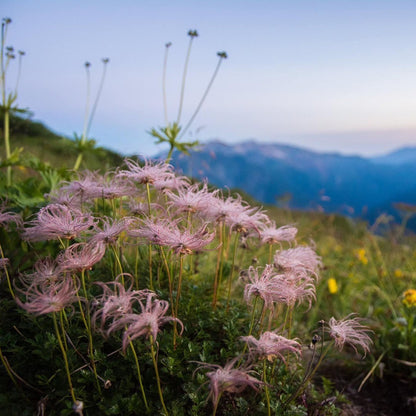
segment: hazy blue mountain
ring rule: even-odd
[[[400,165],[407,164],[416,163],[416,147],[405,147],[385,155],[379,157],[375,157],[371,159],[374,163],[390,165]]]
[[[361,216],[372,220],[383,212],[394,213],[393,204],[399,202],[416,204],[416,148],[401,149],[383,157],[369,158],[354,156],[345,156],[335,153],[320,153],[286,145],[263,143],[251,141],[230,145],[217,141],[212,141],[187,156],[175,153],[172,163],[185,174],[201,179],[207,178],[209,182],[217,186],[242,189],[263,203],[272,203],[285,204],[294,209],[319,210],[342,213],[354,216]]]

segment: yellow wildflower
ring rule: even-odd
[[[368,263],[368,259],[366,255],[366,250],[364,248],[360,248],[362,249],[357,250],[357,255],[358,259],[362,264],[367,265]]]
[[[416,306],[416,290],[414,289],[409,289],[405,291],[403,295],[404,299],[403,300],[403,304],[408,307],[412,307]]]
[[[333,294],[337,293],[338,291],[338,287],[337,282],[335,278],[329,278],[328,283],[328,288],[330,293]]]
[[[400,269],[398,268],[394,270],[394,276],[397,278],[402,278],[404,275],[403,271]]]

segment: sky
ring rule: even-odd
[[[288,144],[322,152],[336,152],[366,156],[380,155],[405,146],[416,146],[416,0],[91,0],[1,0],[2,17],[11,17],[5,44],[25,52],[18,88],[18,105],[32,111],[35,119],[43,122],[54,131],[68,137],[82,133],[86,103],[86,61],[91,63],[91,102],[96,98],[102,72],[102,58],[109,57],[104,85],[89,134],[99,145],[127,154],[150,156],[166,148],[156,146],[148,130],[165,125],[162,86],[163,65],[166,42],[172,42],[167,63],[166,90],[169,123],[177,120],[183,71],[189,43],[188,30],[196,29],[200,35],[193,40],[186,80],[181,124],[186,124],[200,101],[218,62],[217,51],[227,51],[228,59],[224,60],[202,108],[184,139],[193,138],[202,142],[218,139],[230,144],[249,139]],[[17,76],[17,60],[8,66],[6,84],[14,89]]]

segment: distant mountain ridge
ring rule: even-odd
[[[356,156],[346,156],[335,153],[320,153],[288,145],[258,142],[251,140],[231,145],[218,141],[207,142],[200,149],[191,151],[189,156],[174,153],[172,163],[185,174],[200,179],[207,178],[211,184],[221,187],[240,188],[263,203],[274,204],[287,204],[290,208],[305,210],[320,210],[358,216],[373,220],[381,213],[396,214],[393,204],[399,202],[416,205],[416,147],[400,149],[382,157],[368,158]]]

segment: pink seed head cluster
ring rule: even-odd
[[[254,358],[266,359],[272,362],[274,358],[279,358],[285,361],[284,353],[291,352],[298,356],[301,356],[301,345],[297,341],[289,339],[270,331],[266,331],[260,335],[259,340],[252,336],[241,337],[241,340],[245,341],[249,346],[249,355]]]
[[[259,386],[265,384],[250,374],[253,372],[250,369],[241,367],[234,367],[238,359],[233,359],[223,367],[215,364],[205,364],[200,368],[205,368],[212,369],[212,371],[207,372],[206,375],[209,379],[210,396],[214,405],[217,403],[222,393],[226,392],[231,393],[240,393],[249,387],[257,391]]]
[[[45,282],[35,281],[24,289],[17,289],[21,293],[25,295],[25,302],[22,302],[17,296],[16,299],[17,304],[28,312],[35,315],[42,315],[60,311],[68,307],[72,308],[72,304],[78,300],[77,294],[79,289],[79,282],[75,284],[73,279],[67,278],[58,281],[50,282],[49,284],[45,284]]]
[[[361,348],[365,354],[370,351],[370,345],[372,344],[372,340],[368,334],[372,332],[368,327],[362,324],[362,320],[350,313],[346,318],[337,321],[333,316],[330,320],[328,324],[327,330],[330,336],[335,340],[335,344],[338,349],[342,350],[345,344],[350,345],[357,353],[359,348]]]
[[[174,178],[174,174],[172,165],[162,162],[153,162],[149,160],[145,160],[143,167],[137,162],[126,158],[125,163],[128,169],[119,171],[116,177],[121,178],[126,178],[138,184],[160,184],[165,182]]]
[[[31,227],[24,229],[23,238],[30,241],[39,241],[59,239],[72,239],[79,236],[83,232],[89,229],[95,225],[96,221],[92,215],[88,213],[84,213],[76,208],[71,208],[65,205],[59,204],[50,204],[39,211],[36,219],[30,222]]]

